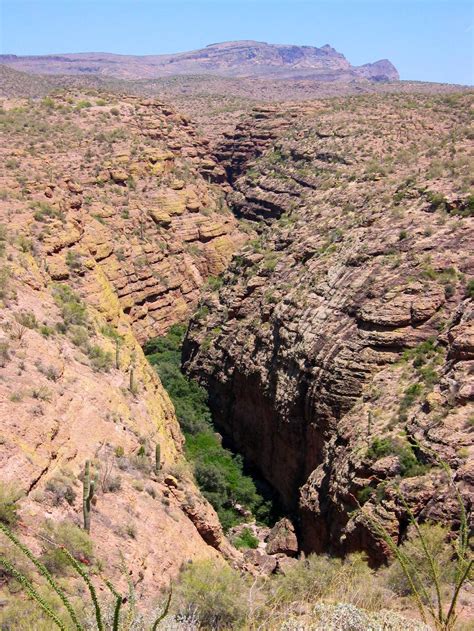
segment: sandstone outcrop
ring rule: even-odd
[[[252,222],[257,234],[235,256],[219,290],[208,293],[190,327],[184,349],[185,369],[207,386],[216,421],[236,446],[278,491],[285,505],[299,514],[298,535],[304,551],[345,553],[365,549],[374,561],[382,561],[389,552],[359,508],[372,512],[399,541],[407,528],[407,515],[393,486],[398,483],[417,517],[457,522],[459,517],[450,487],[431,450],[450,465],[467,507],[472,503],[472,355],[471,350],[473,250],[472,199],[467,193],[468,169],[466,123],[470,97],[460,95],[453,99],[392,97],[367,100],[363,98],[302,106],[298,116],[294,107],[266,114],[257,132],[251,131],[259,112],[240,124],[228,150],[218,150],[228,169],[237,174],[230,199],[238,215]],[[256,148],[266,125],[272,130],[272,119],[278,122],[278,137]]]

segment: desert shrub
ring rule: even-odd
[[[375,461],[389,455],[394,455],[398,457],[400,468],[400,473],[401,477],[412,477],[423,474],[427,471],[428,466],[418,461],[412,446],[404,440],[399,438],[387,437],[380,438],[376,437],[368,448],[366,455],[370,460]],[[366,502],[368,497],[363,498]],[[371,492],[366,491],[367,495]]]
[[[51,478],[50,478],[46,484],[46,491],[50,493],[53,500],[53,505],[59,505],[64,501],[65,501],[72,506],[76,498],[76,492],[74,488],[75,479],[72,473],[66,470],[62,470]]]
[[[216,291],[221,287],[223,283],[223,278],[219,277],[210,276],[207,280],[207,287],[212,291]]]
[[[274,606],[279,607],[293,603],[315,603],[321,600],[342,601],[373,610],[379,609],[389,602],[390,595],[377,578],[375,572],[370,569],[363,554],[352,554],[343,560],[323,555],[311,555],[305,559],[301,559],[286,571],[285,575],[277,576],[272,587],[271,602]]]
[[[414,348],[405,350],[402,357],[404,361],[412,361],[413,368],[421,368],[431,361],[438,363],[441,361],[442,347],[436,344],[436,342],[433,338],[429,338]]]
[[[247,612],[246,599],[247,586],[243,578],[237,572],[226,565],[218,565],[208,560],[194,562],[183,572],[176,590],[177,609],[180,614],[188,615],[195,611],[202,629],[227,629],[238,628],[240,623],[244,620]]]
[[[0,343],[0,367],[5,367],[10,359],[10,347],[9,342],[5,340],[1,340]]]
[[[80,110],[85,108],[89,108],[93,106],[92,105],[90,101],[86,100],[79,100],[76,104],[76,109]]]
[[[6,266],[2,266],[0,269],[0,299],[4,299],[8,298],[9,294],[9,285],[11,276],[11,272],[10,268]]]
[[[80,326],[85,326],[87,322],[86,306],[77,294],[66,285],[57,284],[53,290],[53,295],[56,303],[60,308],[63,321],[63,328],[66,330],[73,325]]]
[[[103,492],[116,492],[120,490],[122,486],[122,478],[118,475],[108,476],[104,482],[102,486]]]
[[[88,329],[84,326],[77,325],[73,325],[69,327],[69,336],[73,344],[80,348],[87,347],[89,339],[89,333]]]
[[[421,395],[423,391],[423,387],[421,383],[413,383],[406,389],[400,402],[399,407],[399,415],[401,418],[405,418],[407,410],[414,404],[417,398]]]
[[[19,595],[7,599],[2,608],[2,631],[52,631],[53,628],[51,619],[40,609],[36,603],[25,599]],[[63,624],[65,629],[69,629],[70,620],[69,616],[63,607],[60,598],[49,590],[44,586],[40,586],[37,591],[43,600],[56,614]],[[76,608],[80,613],[83,607],[80,599],[75,600]]]
[[[30,311],[22,311],[17,313],[15,317],[16,321],[21,325],[28,328],[33,329],[37,328],[38,322],[34,313]]]
[[[31,208],[35,211],[33,215],[34,219],[39,222],[45,222],[49,219],[59,219],[64,222],[65,217],[63,212],[58,209],[53,207],[46,202],[36,201],[31,204]]]
[[[96,345],[92,345],[87,347],[87,353],[91,361],[91,364],[94,370],[101,371],[109,371],[113,364],[113,358],[111,353],[103,350],[100,346]]]
[[[93,551],[92,542],[89,536],[84,530],[69,522],[54,522],[47,520],[44,525],[42,534],[43,538],[43,551],[41,560],[50,572],[61,575],[68,574],[71,570],[71,565],[61,549],[63,547],[68,550],[73,557],[77,560],[90,565],[93,559]]]
[[[258,547],[259,541],[258,539],[252,532],[249,528],[244,528],[238,536],[234,538],[233,543],[236,548],[246,548],[255,549]]]
[[[290,567],[284,575],[276,577],[272,601],[280,605],[284,603],[316,601],[324,596],[331,589],[337,578],[342,572],[342,561],[339,559],[333,559],[327,556],[321,555],[311,555],[304,559],[299,560],[294,566]]]
[[[432,210],[445,210],[447,201],[445,197],[440,193],[429,191],[427,193],[427,197],[430,202]]]
[[[76,273],[81,273],[83,270],[83,266],[82,259],[81,255],[77,252],[70,250],[68,250],[66,257],[66,263],[71,272]]]
[[[317,628],[338,631],[346,630],[355,631],[401,631],[430,631],[430,627],[420,622],[405,618],[396,612],[388,610],[377,612],[370,612],[347,603],[332,604],[328,603],[317,603],[312,612],[312,619],[318,622]],[[300,627],[297,620],[295,626],[285,623],[281,631],[289,631]]]
[[[132,456],[128,459],[129,466],[141,472],[146,475],[149,475],[153,467],[151,460],[144,454],[140,454],[142,455],[137,454],[137,455]]]
[[[375,489],[374,488],[370,486],[366,486],[357,492],[357,496],[358,502],[362,505],[368,501],[374,494],[375,493]]]
[[[469,297],[473,298],[474,296],[474,279],[470,279],[467,283],[466,288],[466,295]]]
[[[18,520],[17,509],[18,511],[18,502],[23,495],[23,491],[14,483],[0,482],[0,522],[10,527],[14,526]]]

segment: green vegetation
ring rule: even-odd
[[[421,343],[416,347],[405,351],[402,357],[402,361],[410,364],[414,368],[418,381],[409,385],[405,390],[400,401],[398,416],[400,421],[405,421],[407,418],[407,411],[421,395],[428,393],[439,380],[439,373],[438,368],[443,362],[443,353],[445,352],[441,346],[436,344],[435,340],[430,338]]]
[[[247,526],[242,531],[238,536],[234,538],[233,543],[236,548],[246,548],[255,549],[258,547],[259,541],[258,539]]]
[[[13,483],[0,482],[0,523],[4,524],[11,527],[17,523],[18,519],[17,513],[18,507],[17,503],[23,495],[23,492]]]
[[[246,597],[247,588],[246,581],[226,564],[217,565],[208,560],[195,562],[183,572],[177,591],[177,599],[180,614],[186,618],[196,611],[199,621],[199,628],[208,629],[226,629],[241,628],[247,614]]]
[[[424,448],[442,469],[451,491],[455,497],[459,508],[459,526],[457,539],[452,541],[448,530],[439,525],[418,523],[400,488],[395,489],[411,529],[406,540],[401,546],[397,545],[380,520],[371,513],[361,508],[362,515],[368,522],[379,537],[384,540],[398,564],[389,568],[388,585],[397,592],[412,596],[420,614],[422,620],[426,625],[430,617],[436,628],[442,631],[450,631],[455,628],[457,617],[457,606],[461,588],[472,576],[473,561],[470,547],[468,517],[462,496],[449,466],[433,451],[427,447],[417,443],[418,448]]]
[[[62,284],[56,284],[53,289],[53,296],[61,312],[62,322],[57,325],[57,329],[62,333],[68,333],[71,341],[85,353],[89,357],[92,368],[97,371],[109,371],[114,362],[112,354],[96,344],[91,344],[90,337],[94,330],[88,318],[86,305],[81,299],[68,285]],[[112,331],[109,326],[104,333],[112,339]],[[116,340],[120,337],[117,333]]]
[[[269,507],[258,493],[252,478],[244,474],[242,458],[234,455],[222,445],[212,426],[210,413],[207,403],[207,395],[206,390],[183,375],[180,369],[181,355],[181,347],[186,327],[179,325],[173,325],[166,336],[149,341],[144,349],[150,363],[155,366],[165,388],[173,401],[179,422],[186,439],[186,455],[193,464],[196,480],[205,497],[209,500],[216,510],[225,530],[240,522],[242,518],[236,508],[236,504],[241,504],[254,513],[259,520],[268,518]]]
[[[437,460],[459,502],[459,534],[454,542],[448,528],[427,523],[418,525],[399,489],[399,497],[411,527],[403,543],[398,546],[372,511],[360,507],[361,518],[369,522],[372,530],[385,540],[396,560],[387,567],[376,570],[370,568],[363,554],[352,554],[343,559],[322,555],[310,555],[296,560],[281,574],[259,579],[234,569],[221,560],[200,560],[186,565],[174,590],[173,600],[169,594],[164,605],[150,616],[138,610],[132,585],[127,599],[122,596],[102,573],[99,564],[95,565],[91,540],[83,530],[72,524],[46,522],[40,534],[42,553],[38,558],[9,528],[0,522],[0,532],[5,536],[8,545],[1,554],[2,577],[11,595],[2,609],[2,621],[8,620],[7,629],[48,631],[53,628],[82,631],[93,628],[102,631],[155,630],[162,619],[166,629],[250,629],[313,628],[315,621],[323,628],[365,628],[416,631],[426,627],[408,621],[391,609],[396,602],[406,608],[406,597],[413,598],[425,626],[430,621],[438,631],[455,631],[457,618],[457,605],[461,588],[471,576],[473,563],[469,551],[467,514],[458,489],[446,464]],[[37,608],[37,613],[14,593],[22,590]],[[126,526],[128,536],[135,537],[133,524]],[[82,579],[82,585],[67,581],[69,576]],[[100,578],[110,593],[109,599],[104,588],[96,588]],[[385,446],[378,444],[373,447],[377,453],[384,452]],[[245,529],[240,536],[249,539]],[[22,620],[20,626],[16,626],[16,619]],[[87,607],[87,593],[91,604]],[[328,623],[337,620],[337,626]]]
[[[412,445],[401,439],[389,437],[383,438],[375,438],[366,453],[368,459],[375,461],[386,456],[393,455],[398,457],[400,468],[400,474],[402,478],[412,477],[424,474],[427,470],[428,466],[419,462],[413,449]],[[364,496],[358,499],[365,500],[369,498]],[[370,492],[364,490],[366,494]]]
[[[473,298],[474,296],[474,279],[470,279],[467,283],[466,288],[466,295],[471,298]]]
[[[51,573],[58,575],[64,575],[70,573],[72,568],[62,550],[64,548],[77,560],[89,565],[93,562],[93,556],[92,541],[86,532],[77,526],[69,522],[54,522],[47,519],[41,534],[43,545],[43,551],[41,560]]]
[[[74,325],[79,326],[85,326],[87,322],[86,306],[77,294],[68,286],[64,284],[57,284],[53,290],[53,294],[56,304],[60,307],[63,323],[58,327],[61,332],[66,332],[68,328]]]
[[[64,501],[71,505],[73,505],[77,495],[74,487],[76,483],[76,479],[72,472],[65,469],[62,469],[47,481],[45,490],[51,494],[53,505],[59,505]]]

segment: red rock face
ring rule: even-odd
[[[241,124],[233,140],[237,171],[244,169],[230,197],[239,215],[254,222],[258,234],[234,258],[220,290],[207,296],[208,313],[193,319],[185,347],[186,370],[206,384],[219,425],[280,494],[286,506],[299,511],[302,548],[309,552],[367,550],[375,562],[384,559],[388,552],[358,508],[358,501],[374,512],[396,538],[402,537],[408,520],[392,486],[398,481],[417,516],[426,519],[458,520],[450,489],[430,450],[449,462],[467,503],[472,492],[470,471],[472,398],[471,347],[473,248],[472,202],[465,191],[467,138],[462,131],[470,98],[458,96],[455,105],[441,99],[355,99],[320,108],[301,107],[299,118],[292,108],[272,144],[255,149],[254,136],[264,137],[266,120],[272,135],[272,114],[267,114],[253,133],[251,119]],[[449,152],[444,141],[455,134],[457,139]],[[286,116],[282,107],[274,117],[278,122]],[[254,163],[248,156],[262,154]],[[412,448],[415,440],[424,447]]]

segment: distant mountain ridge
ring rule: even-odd
[[[359,66],[352,66],[345,56],[329,45],[319,48],[311,46],[278,45],[248,40],[212,44],[198,50],[174,54],[137,56],[106,53],[83,53],[34,56],[0,55],[0,63],[15,69],[37,74],[103,75],[126,79],[150,79],[178,75],[206,74],[230,77],[247,77],[297,79],[314,79],[320,81],[330,81],[348,82],[358,79],[380,82],[400,80],[398,71],[390,61],[385,59]]]

